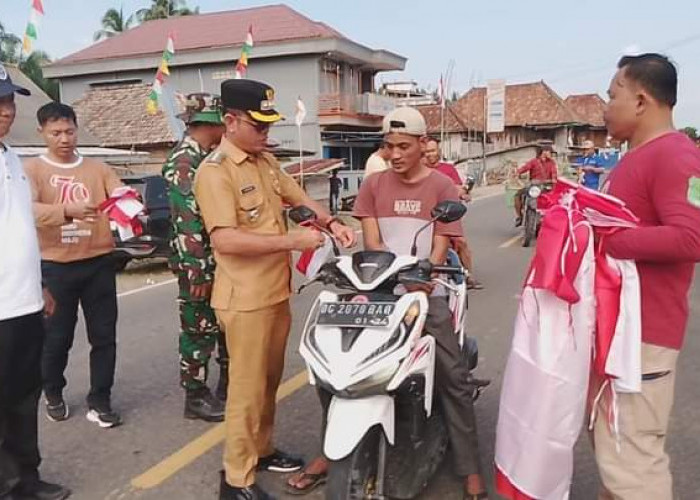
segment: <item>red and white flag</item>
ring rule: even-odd
[[[330,237],[325,234],[325,241],[324,245],[317,249],[308,249],[302,252],[297,262],[296,267],[299,272],[305,275],[307,279],[311,280],[317,275],[322,265],[329,259],[333,252],[333,246]]]

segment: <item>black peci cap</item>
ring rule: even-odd
[[[255,121],[266,123],[271,123],[279,121],[284,118],[275,109],[275,96],[274,89],[268,85],[264,83],[252,80],[242,79],[233,79],[224,81],[221,85],[221,98],[224,111],[231,109],[247,112]]]

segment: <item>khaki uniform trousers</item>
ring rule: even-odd
[[[642,392],[638,394],[618,394],[619,418],[619,452],[615,436],[611,433],[606,419],[607,405],[603,397],[599,404],[598,415],[592,434],[595,456],[598,465],[602,486],[598,500],[672,500],[672,479],[670,471],[670,461],[665,449],[667,429],[674,398],[675,375],[678,351],[648,344],[642,344],[642,374],[648,374],[669,371],[667,375],[642,382]]]
[[[286,300],[281,303],[258,310],[244,312],[227,310],[216,310],[219,322],[224,331],[229,352],[229,381],[225,420],[226,434],[224,452],[224,466],[227,483],[235,487],[246,487],[255,483],[255,474],[258,458],[273,454],[272,437],[276,405],[276,394],[283,372],[285,351],[291,323],[290,303]]]

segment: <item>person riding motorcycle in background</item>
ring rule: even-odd
[[[530,183],[540,184],[541,183],[554,183],[557,179],[557,165],[552,156],[552,147],[549,145],[542,145],[537,147],[536,157],[517,169],[517,175],[519,176],[527,172],[529,176]],[[529,185],[516,192],[514,202],[514,206],[516,214],[516,228],[522,224],[523,216],[523,202]]]

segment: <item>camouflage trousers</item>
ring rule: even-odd
[[[193,299],[190,294],[190,282],[185,273],[177,273],[178,278],[179,292],[178,298],[181,329],[179,339],[180,385],[187,390],[195,390],[206,387],[209,370],[209,361],[214,351],[217,346],[217,362],[225,368],[228,364],[228,353],[226,348],[225,339],[220,329],[214,312],[211,307],[208,299]]]

